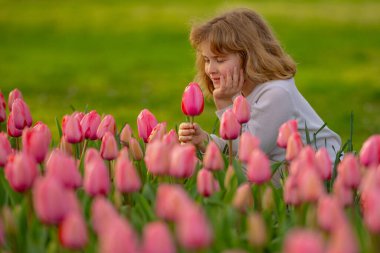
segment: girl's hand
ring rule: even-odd
[[[218,110],[226,107],[232,104],[232,97],[239,93],[242,90],[244,82],[244,74],[242,68],[238,73],[237,67],[234,67],[233,73],[228,72],[226,78],[222,75],[220,78],[220,86],[215,88],[213,92],[213,95],[214,101]]]
[[[196,123],[192,123],[184,122],[186,123],[181,123],[179,126],[178,134],[179,140],[181,143],[190,143],[194,144],[197,148],[204,152],[206,148],[206,142],[208,139],[208,133],[201,129],[201,127]]]

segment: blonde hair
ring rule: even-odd
[[[211,51],[217,55],[224,55],[230,53],[238,53],[242,61],[242,66],[245,73],[245,80],[254,85],[277,79],[288,79],[294,76],[296,72],[296,65],[292,58],[284,52],[270,28],[259,14],[249,9],[241,8],[225,13],[201,25],[193,26],[190,35],[190,41],[193,48],[197,50],[196,57],[196,63],[198,72],[196,79],[211,95],[214,89],[212,82],[205,72],[205,63],[199,48],[202,43],[206,41],[210,43]]]

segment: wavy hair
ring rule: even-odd
[[[190,42],[192,46],[196,51],[196,58],[197,74],[196,79],[211,95],[214,89],[212,82],[205,72],[205,63],[199,48],[202,43],[206,41],[210,43],[211,51],[217,55],[224,55],[230,53],[237,53],[241,57],[243,70],[245,71],[245,80],[254,85],[256,85],[271,80],[292,78],[296,72],[296,65],[292,58],[284,51],[269,26],[259,14],[249,9],[242,8],[230,11],[216,17],[205,23],[193,26],[190,33]]]

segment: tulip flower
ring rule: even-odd
[[[347,187],[354,188],[352,189],[357,189],[360,183],[361,178],[361,174],[358,159],[352,154],[349,153],[344,156],[343,160],[339,163],[338,168],[338,173],[342,179],[343,184]]]
[[[202,91],[200,87],[197,83],[193,82],[186,87],[182,97],[182,101],[181,105],[182,111],[185,115],[192,117],[200,115],[203,111],[204,107],[204,99]]]
[[[78,143],[82,141],[84,137],[83,136],[82,130],[79,119],[76,117],[72,115],[66,115],[66,117],[64,117],[62,126],[63,134],[64,137],[67,142],[73,144]]]
[[[121,143],[125,146],[129,144],[130,139],[131,139],[133,134],[131,133],[133,133],[131,128],[129,124],[125,124],[125,125],[122,130],[120,134],[120,139]]]
[[[156,141],[152,143],[147,144],[146,153],[144,158],[145,164],[146,162],[147,169],[151,174],[156,175],[164,175],[168,174],[170,165],[170,148],[168,145],[161,141]]]
[[[3,95],[1,91],[0,92],[0,123],[5,121],[6,119],[6,103]]]
[[[263,193],[262,198],[262,209],[265,211],[272,211],[275,205],[274,198],[274,196],[273,191],[271,187],[266,187]]]
[[[269,160],[265,154],[265,153],[258,149],[252,151],[251,155],[250,155],[247,167],[247,177],[249,182],[257,184],[261,184],[267,182],[271,179],[271,171],[270,164]]]
[[[95,232],[99,235],[105,232],[106,225],[111,219],[115,218],[119,215],[118,214],[113,205],[103,196],[96,196],[93,201],[92,203],[91,210],[91,220],[92,226]]]
[[[148,138],[148,143],[150,143],[157,140],[162,140],[163,137],[166,133],[166,122],[161,122],[163,123],[158,123],[152,130]]]
[[[105,133],[107,132],[111,132],[111,134],[115,135],[116,131],[116,123],[114,118],[112,115],[108,114],[103,118],[98,127],[96,135],[97,135],[97,139],[102,139]]]
[[[115,160],[118,154],[118,148],[116,140],[113,134],[109,132],[106,132],[103,136],[100,151],[100,153],[103,159],[108,160]]]
[[[238,137],[240,133],[241,126],[237,119],[236,115],[233,113],[232,109],[228,109],[223,113],[220,126],[220,136],[225,140],[232,140],[238,138]]]
[[[285,239],[284,247],[283,252],[286,253],[302,253],[306,252],[311,253],[325,253],[324,247],[323,240],[320,234],[311,230],[295,228],[288,232]]]
[[[353,202],[353,194],[352,189],[346,186],[344,182],[342,177],[339,174],[335,181],[333,187],[333,195],[338,199],[339,203],[343,206],[348,206],[352,204]]]
[[[290,176],[286,179],[284,189],[284,200],[286,204],[294,205],[296,206],[300,204],[301,202],[300,198],[300,194],[297,183],[297,178],[294,176]]]
[[[38,175],[37,165],[33,157],[28,154],[23,152],[24,153],[20,153],[9,155],[7,163],[5,167],[5,176],[13,190],[19,192],[24,192],[30,189],[33,185],[34,181]]]
[[[257,213],[258,212],[253,212],[248,215],[247,222],[247,229],[248,241],[252,246],[257,247],[263,247],[266,243],[268,239],[266,227],[265,222],[261,214]]]
[[[240,160],[244,163],[248,163],[249,157],[252,151],[260,147],[260,140],[249,132],[243,132],[240,137],[238,155]]]
[[[137,118],[137,122],[138,130],[139,137],[143,139],[146,144],[148,142],[148,138],[150,135],[153,129],[158,123],[155,117],[148,109],[145,109],[141,111]]]
[[[37,127],[26,129],[23,132],[22,136],[23,150],[29,154],[35,159],[37,163],[42,163],[44,160],[47,153],[48,152],[51,140],[51,134],[46,125],[42,126],[40,125],[44,123],[38,123],[41,124]]]
[[[336,252],[353,253],[357,253],[359,252],[358,248],[358,244],[355,233],[351,227],[346,221],[345,223],[343,223],[334,230],[333,230],[328,243],[326,252],[332,253]]]
[[[286,160],[291,161],[296,158],[302,149],[303,145],[301,137],[299,133],[298,132],[294,132],[289,136],[287,145],[286,150]]]
[[[162,141],[166,144],[170,146],[172,146],[172,144],[179,144],[178,137],[178,136],[175,130],[173,129],[170,130],[170,131],[163,136]]]
[[[249,121],[250,117],[250,106],[247,100],[244,96],[240,95],[238,96],[237,96],[233,102],[233,111],[236,116],[239,123],[242,124],[246,123]]]
[[[4,167],[6,165],[8,157],[12,152],[12,148],[10,143],[8,139],[6,134],[2,132],[0,132],[0,167]]]
[[[301,171],[297,178],[298,180],[298,187],[301,200],[305,202],[316,202],[324,193],[324,186],[322,181],[320,177],[316,171],[312,169],[306,167],[305,169]]]
[[[15,100],[19,98],[22,99],[23,99],[23,97],[21,91],[16,88],[17,89],[12,90],[9,94],[8,99],[8,107],[11,112],[12,110],[12,106]]]
[[[143,159],[143,152],[141,147],[139,143],[136,139],[132,137],[130,140],[129,147],[134,160],[139,161]]]
[[[119,156],[116,162],[115,169],[115,184],[118,191],[123,193],[127,193],[136,192],[140,190],[141,186],[141,181],[139,176],[133,164],[127,157],[123,156]]]
[[[16,128],[21,130],[32,125],[32,119],[31,114],[29,108],[25,102],[22,99],[18,98],[13,102],[12,107],[12,111],[14,122]]]
[[[187,178],[192,176],[195,170],[197,162],[196,151],[194,146],[190,144],[187,144],[183,145],[178,145],[174,147],[171,153],[169,174],[172,176],[179,178]]]
[[[93,110],[88,113],[84,115],[85,116],[81,119],[80,123],[82,130],[84,138],[92,140],[96,140],[97,138],[97,130],[100,124],[101,120],[101,118],[99,114],[94,110]]]
[[[241,184],[237,189],[234,197],[232,202],[232,206],[237,209],[241,212],[245,212],[249,209],[253,207],[253,196],[250,184],[246,182],[246,183]]]
[[[110,182],[109,173],[107,168],[103,160],[99,159],[99,154],[95,149],[90,149],[86,152],[85,163],[84,184],[84,188],[87,194],[91,196],[102,195],[107,195],[110,188]],[[88,155],[89,150],[94,150],[89,154],[93,153],[93,156]]]
[[[323,180],[327,180],[331,179],[332,173],[332,169],[333,169],[331,160],[328,152],[326,148],[324,147],[322,147],[316,152],[315,157],[315,161],[317,170],[319,174]]]
[[[364,143],[360,151],[360,163],[365,166],[368,167],[373,166],[377,166],[380,162],[380,135],[374,135],[370,137],[364,142]]]
[[[221,153],[218,146],[217,145],[214,141],[210,141],[208,145],[207,146],[205,154],[203,158],[203,165],[205,168],[206,169],[214,171],[221,170],[224,168],[224,161],[222,157]]]
[[[371,233],[376,234],[380,233],[380,189],[376,188],[374,188],[369,191],[367,191],[365,195],[365,200],[361,199],[362,203],[362,208],[364,221],[366,226]]]
[[[208,197],[212,195],[215,191],[214,187],[215,181],[215,180],[211,171],[204,169],[202,169],[198,171],[197,178],[197,190],[199,194],[205,197]]]
[[[175,253],[176,249],[174,241],[171,236],[170,231],[165,223],[160,221],[149,223],[144,226],[143,237],[143,247],[142,252],[147,253],[159,253],[163,252],[168,253]]]
[[[14,120],[14,116],[12,112],[8,115],[7,126],[7,131],[8,135],[14,137],[18,137],[22,136],[22,130],[16,128]]]
[[[66,216],[63,221],[59,226],[59,239],[62,246],[68,249],[77,250],[84,248],[88,241],[88,237],[86,225],[85,221],[81,214],[77,212],[72,212]]]
[[[324,195],[326,196],[322,196],[318,202],[317,213],[318,223],[321,228],[325,230],[330,232],[334,230],[338,227],[344,222],[346,222],[345,217],[344,211],[336,197],[328,195]]]
[[[294,133],[298,131],[298,125],[297,120],[290,120],[284,123],[280,126],[277,141],[277,145],[282,148],[287,148],[288,140],[290,136]]]

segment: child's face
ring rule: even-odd
[[[211,80],[214,86],[214,88],[218,88],[220,84],[220,76],[226,77],[228,72],[232,76],[235,66],[240,71],[242,63],[240,57],[237,53],[233,53],[222,55],[216,55],[211,51],[209,42],[205,41],[200,46],[200,52],[204,60],[205,64],[204,68],[207,75]]]

